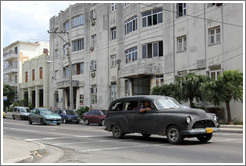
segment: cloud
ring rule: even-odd
[[[18,40],[23,41],[27,41],[35,38],[36,39],[48,40],[48,36],[47,31],[49,28],[49,19],[53,16],[59,14],[60,10],[64,10],[69,7],[69,4],[74,4],[73,2],[61,1],[62,2],[56,1],[2,1],[1,4],[2,15],[3,39],[3,45],[4,47]]]

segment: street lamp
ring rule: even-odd
[[[74,109],[73,96],[73,92],[72,77],[72,68],[70,52],[71,48],[70,50],[71,45],[70,41],[69,32],[63,31],[58,32],[54,31],[56,32],[50,32],[48,29],[48,33],[54,33],[58,35],[58,37],[59,37],[67,44],[68,44],[67,52],[69,67],[69,87],[70,103],[70,109],[72,110]],[[59,34],[60,33],[67,33],[68,35],[68,42],[62,38]]]

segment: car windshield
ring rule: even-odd
[[[27,113],[25,112],[30,113],[30,109],[28,108],[21,108],[21,112],[24,112]]]
[[[155,106],[156,104],[157,109],[170,109],[179,108],[180,106],[180,105],[176,100],[169,98],[167,99],[160,99],[155,101]]]
[[[50,114],[54,114],[54,112],[52,110],[48,109],[43,109],[39,111],[41,112],[39,113],[47,115]]]
[[[69,115],[75,115],[75,112],[71,110],[66,110],[66,114]]]

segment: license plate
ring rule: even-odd
[[[209,133],[213,133],[213,129],[211,128],[206,128],[206,132]]]
[[[57,121],[52,121],[52,123],[57,123]]]

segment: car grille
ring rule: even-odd
[[[62,120],[60,119],[55,118],[51,119],[45,119],[48,121],[53,121]]]
[[[215,127],[215,125],[213,121],[209,120],[201,120],[203,121],[198,121],[194,124],[192,128],[194,129],[197,128],[204,128],[211,127]]]

